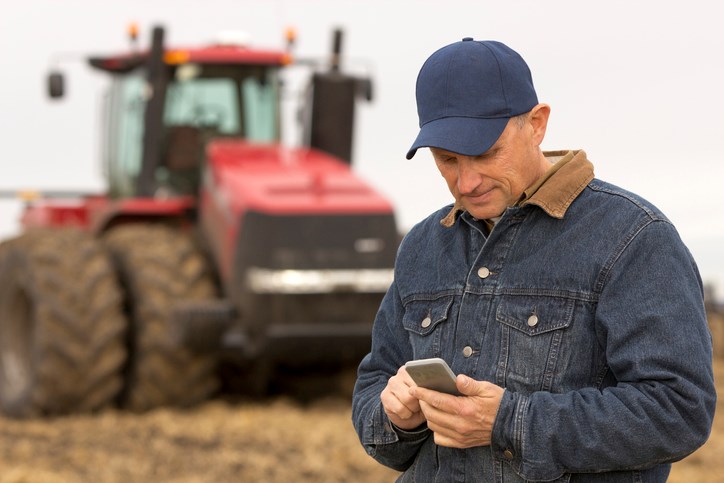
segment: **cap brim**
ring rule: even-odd
[[[487,119],[463,117],[449,117],[431,121],[422,126],[416,139],[405,157],[410,160],[420,147],[435,147],[466,156],[477,156],[483,154],[495,144],[507,125],[509,118],[495,118]]]

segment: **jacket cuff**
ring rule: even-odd
[[[399,471],[403,471],[408,468],[418,453],[421,445],[430,437],[431,433],[426,424],[412,430],[403,430],[394,426],[380,404],[374,410],[362,441],[365,451],[376,460],[383,464]]]
[[[528,397],[512,391],[506,390],[503,395],[493,426],[491,449],[495,458],[510,463],[514,469],[519,470],[522,464],[523,458],[522,437],[525,417],[530,403]]]
[[[371,424],[367,425],[368,429],[363,439],[363,444],[370,445],[385,445],[400,442],[420,442],[427,438],[431,432],[425,423],[414,429],[410,430],[405,430],[400,428],[393,424],[383,409],[381,402],[373,412],[371,418]]]
[[[425,439],[431,431],[428,427],[426,422],[414,429],[410,430],[406,430],[398,427],[394,423],[390,422],[391,426],[397,434],[400,441],[416,441]]]
[[[373,445],[382,445],[396,443],[399,439],[397,431],[382,408],[382,404],[380,402],[372,412],[370,424],[366,425],[367,429],[363,442],[364,444]]]

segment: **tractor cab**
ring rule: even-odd
[[[225,43],[201,48],[164,50],[156,53],[157,58],[154,64],[153,52],[136,53],[107,57],[93,57],[89,59],[91,66],[112,74],[113,78],[105,99],[104,114],[103,158],[109,185],[109,195],[113,198],[195,195],[198,190],[204,147],[211,138],[234,137],[260,143],[277,143],[280,139],[280,68],[290,62],[290,56],[287,52],[253,50],[242,45]]]

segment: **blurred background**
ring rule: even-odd
[[[490,1],[324,0],[288,1],[164,0],[146,1],[33,0],[5,3],[0,20],[1,71],[0,114],[1,165],[0,190],[18,188],[102,190],[104,185],[99,159],[98,137],[99,103],[107,79],[83,63],[84,54],[118,52],[127,48],[126,26],[131,22],[139,24],[139,45],[148,46],[153,24],[165,25],[168,46],[212,42],[221,30],[245,30],[255,46],[283,47],[286,28],[297,29],[296,56],[323,57],[330,53],[333,28],[344,28],[344,67],[373,76],[375,101],[358,107],[354,149],[354,169],[393,201],[402,232],[451,199],[427,151],[408,161],[403,158],[418,129],[413,87],[421,63],[437,48],[465,37],[502,40],[516,50],[529,62],[540,100],[553,106],[544,149],[584,148],[595,165],[597,176],[638,193],[660,207],[673,221],[698,262],[705,283],[713,287],[716,299],[724,300],[724,218],[718,209],[724,166],[720,160],[724,145],[724,98],[720,93],[724,80],[724,40],[717,3],[701,0],[669,2],[616,0],[595,4],[570,0],[495,2]],[[57,65],[67,74],[67,97],[60,102],[50,102],[45,95],[45,75]],[[1,201],[0,206],[0,239],[18,233],[19,201]],[[301,87],[292,76],[287,81],[288,112],[284,138],[292,145],[300,141],[292,107]]]
[[[671,218],[696,259],[713,301],[724,302],[724,215],[718,210],[724,170],[724,95],[724,37],[718,3],[702,0],[662,2],[656,0],[592,2],[569,0],[464,1],[396,0],[105,0],[30,0],[3,3],[0,21],[0,191],[33,189],[102,192],[106,186],[100,161],[100,106],[108,78],[85,64],[88,54],[112,54],[128,49],[128,24],[138,24],[140,48],[148,47],[153,25],[165,26],[167,47],[213,43],[221,31],[246,31],[253,46],[284,49],[286,29],[296,29],[295,57],[329,59],[334,29],[344,29],[342,70],[373,77],[374,102],[357,104],[352,168],[393,202],[400,232],[452,200],[427,150],[408,161],[404,156],[418,131],[414,88],[419,67],[434,50],[467,36],[503,41],[521,54],[530,65],[539,99],[553,107],[544,149],[586,149],[599,177],[647,197]],[[354,379],[325,379],[318,381],[324,389],[339,385],[346,395],[301,401],[284,396],[250,401],[215,399],[190,410],[164,407],[140,414],[112,409],[45,420],[14,420],[0,415],[0,483],[110,481],[255,481],[374,482],[394,480],[397,474],[378,465],[364,452],[352,430],[348,394]],[[670,482],[723,482],[724,420],[717,418],[708,444],[673,467]],[[296,108],[307,76],[292,70],[285,79],[283,139],[289,145],[301,144]],[[18,234],[22,201],[0,198],[0,240]],[[46,74],[57,67],[65,73],[66,95],[62,101],[50,101],[46,95]],[[710,323],[719,357],[724,353],[724,312],[710,303]],[[718,391],[724,386],[724,358],[714,360]]]

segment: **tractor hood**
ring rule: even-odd
[[[207,148],[207,165],[204,190],[229,211],[236,214],[251,211],[272,214],[327,214],[392,213],[392,206],[385,198],[357,176],[349,165],[319,150],[303,148],[290,149],[274,144],[254,144],[241,140],[222,139],[212,141]]]

